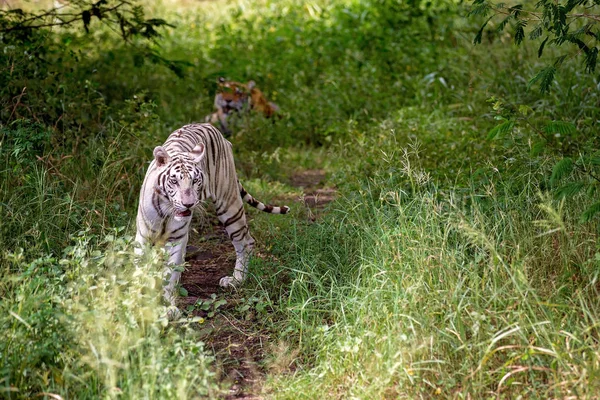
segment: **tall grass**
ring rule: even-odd
[[[363,154],[382,153],[375,176],[360,180],[360,189],[333,204],[323,222],[289,238],[295,246],[285,247],[283,262],[292,278],[288,295],[280,303],[287,327],[296,333],[297,340],[288,347],[299,352],[294,374],[271,377],[266,390],[275,398],[412,398],[440,396],[446,398],[522,397],[551,398],[574,396],[591,399],[597,394],[600,370],[598,343],[598,276],[600,269],[595,226],[580,226],[577,218],[580,206],[552,200],[538,191],[544,167],[536,166],[520,171],[520,179],[495,171],[486,187],[438,186],[423,169],[415,145],[392,156],[384,153],[391,149],[390,139],[370,140],[372,150],[363,149]]]
[[[561,202],[547,193],[555,153],[531,153],[533,130],[523,126],[502,140],[487,142],[485,133],[496,124],[497,110],[485,100],[493,96],[515,105],[530,105],[532,125],[555,119],[573,120],[579,130],[573,137],[554,139],[556,146],[578,151],[593,143],[598,118],[596,78],[583,74],[574,61],[566,60],[553,92],[543,97],[527,87],[527,79],[544,64],[533,47],[513,48],[509,37],[489,35],[488,47],[472,47],[471,40],[479,24],[464,17],[465,8],[449,1],[420,6],[389,1],[228,1],[193,3],[167,0],[146,5],[148,13],[175,23],[178,27],[164,31],[159,46],[163,56],[189,62],[184,79],[147,60],[100,28],[87,35],[75,29],[33,34],[28,44],[5,46],[0,54],[0,72],[5,84],[0,90],[0,264],[0,394],[10,398],[53,397],[193,398],[223,396],[210,350],[203,348],[198,321],[167,326],[159,296],[163,255],[157,251],[141,264],[133,264],[130,244],[138,192],[153,147],[163,142],[171,130],[211,113],[217,76],[243,81],[252,79],[283,111],[274,122],[254,115],[237,119],[232,139],[238,170],[247,187],[261,199],[297,198],[301,190],[287,186],[295,170],[324,168],[339,197],[318,220],[309,222],[298,204],[291,219],[253,219],[251,228],[262,254],[251,262],[253,276],[241,291],[262,307],[253,325],[271,333],[274,349],[266,358],[265,396],[276,398],[447,398],[594,397],[599,390],[598,317],[598,275],[600,271],[597,223],[579,224],[583,197]],[[244,320],[248,314],[229,310],[228,318]]]

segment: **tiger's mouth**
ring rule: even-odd
[[[193,212],[189,209],[182,211],[177,211],[175,214],[175,216],[180,217],[189,217],[192,213]]]

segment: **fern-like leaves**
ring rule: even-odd
[[[537,83],[539,83],[541,92],[544,93],[548,92],[554,80],[555,75],[557,70],[555,66],[549,66],[542,69],[530,80],[528,84],[528,89],[532,86]]]
[[[583,190],[587,185],[583,182],[577,181],[579,182],[571,182],[559,188],[555,192],[555,196],[560,199],[566,198],[570,198],[574,196]]]
[[[499,139],[503,138],[505,136],[513,130],[515,123],[511,120],[507,120],[490,130],[487,137],[488,140]]]
[[[586,222],[590,221],[596,214],[600,213],[600,202],[597,202],[587,208],[587,210],[583,213],[581,217],[581,221],[585,223]]]
[[[515,43],[516,45],[520,45],[524,39],[525,37],[525,33],[524,29],[527,24],[527,20],[518,20],[515,25],[515,32],[514,37]]]
[[[553,185],[562,178],[573,170],[574,166],[573,160],[569,157],[565,157],[554,165],[552,173],[550,180],[550,183]]]
[[[574,133],[577,129],[574,124],[568,122],[560,121],[552,121],[545,126],[544,130],[546,134],[560,134],[564,136],[569,135]]]

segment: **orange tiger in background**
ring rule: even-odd
[[[217,111],[209,115],[205,118],[205,122],[209,122],[214,125],[219,124],[224,134],[231,135],[227,122],[228,117],[234,113],[250,110],[253,110],[262,114],[268,118],[272,117],[279,109],[277,105],[267,100],[261,91],[256,87],[256,83],[251,80],[247,84],[231,81],[226,81],[222,76],[218,80],[218,90],[215,96],[214,104]]]

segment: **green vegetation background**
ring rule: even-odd
[[[311,224],[299,202],[288,220],[255,214],[251,229],[264,250],[274,257],[252,261],[253,275],[242,291],[260,302],[256,325],[270,334],[263,395],[269,398],[518,398],[598,397],[600,387],[598,276],[600,272],[597,217],[583,223],[580,216],[598,197],[591,182],[587,191],[570,189],[573,196],[554,196],[554,181],[578,182],[590,177],[576,171],[551,175],[557,162],[564,156],[598,155],[598,78],[583,71],[576,58],[566,60],[549,95],[528,87],[529,79],[545,65],[534,46],[514,47],[510,35],[488,32],[481,47],[471,45],[482,21],[468,17],[464,4],[353,0],[189,2],[165,0],[145,3],[145,14],[172,22],[152,47],[168,60],[182,61],[182,77],[143,53],[92,19],[89,34],[80,27],[39,31],[13,42],[3,35],[0,54],[0,335],[0,396],[11,398],[184,398],[217,397],[227,392],[209,348],[205,349],[198,322],[167,325],[160,300],[162,252],[151,254],[144,265],[134,266],[131,245],[138,192],[153,148],[178,126],[203,119],[211,111],[217,76],[256,83],[282,109],[282,118],[273,122],[254,115],[237,121],[232,140],[239,172],[249,190],[262,199],[293,199],[302,193],[290,183],[293,172],[323,168],[339,196],[322,218]],[[521,122],[492,141],[486,139],[499,118]],[[536,136],[544,128],[550,134],[546,148],[537,145]],[[547,129],[549,121],[567,121],[573,129]]]

